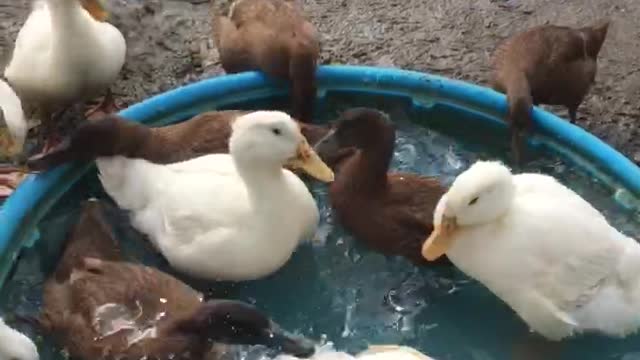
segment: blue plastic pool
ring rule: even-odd
[[[493,295],[454,270],[415,269],[402,259],[391,259],[372,253],[360,246],[333,221],[326,200],[326,190],[319,185],[312,189],[322,209],[323,219],[319,230],[326,244],[318,247],[303,246],[281,272],[267,279],[240,285],[224,284],[195,284],[205,291],[254,301],[274,314],[284,325],[316,338],[324,335],[343,349],[354,351],[363,347],[366,341],[411,344],[440,359],[508,359],[511,346],[499,345],[517,334],[526,334],[524,327]],[[438,176],[449,182],[475,158],[503,158],[507,147],[506,127],[502,120],[506,107],[504,96],[486,88],[426,74],[399,70],[348,66],[325,66],[318,70],[319,90],[316,109],[319,121],[329,120],[341,109],[352,106],[372,106],[388,112],[399,123],[394,168]],[[67,227],[75,218],[78,202],[89,196],[104,197],[91,165],[66,165],[53,171],[28,178],[0,210],[0,314],[14,308],[27,313],[37,312],[42,277],[55,262]],[[533,112],[537,133],[529,140],[530,150],[539,156],[527,169],[552,173],[582,194],[606,214],[619,229],[635,236],[640,234],[636,196],[640,195],[640,170],[627,159],[590,134],[537,107]],[[181,121],[205,110],[239,108],[243,109],[282,108],[287,104],[286,89],[257,73],[245,73],[206,80],[159,95],[123,111],[122,115],[133,120],[156,125]],[[640,349],[640,341],[613,341],[588,338],[571,345],[567,359],[605,358],[622,359]],[[120,237],[135,244],[143,243],[142,237],[128,227],[122,214],[113,214]],[[166,264],[156,255],[135,245],[129,250],[137,259],[166,269]]]

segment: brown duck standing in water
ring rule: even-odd
[[[28,160],[28,165],[31,170],[45,170],[70,161],[89,161],[98,157],[120,155],[132,158],[141,158],[155,163],[166,164],[183,161],[209,154],[228,152],[228,141],[231,134],[231,123],[239,116],[247,113],[247,111],[230,110],[206,112],[182,123],[154,128],[138,123],[129,121],[115,114],[108,115],[98,120],[81,124],[75,132],[47,154],[37,155]],[[330,131],[330,127],[303,123],[299,123],[302,133],[310,144],[314,144]],[[329,166],[331,166],[331,159],[326,159]]]
[[[330,156],[341,149],[353,148],[354,153],[341,162],[334,181],[330,186],[329,194],[332,207],[340,223],[358,239],[377,251],[387,255],[398,255],[406,257],[414,263],[422,265],[427,263],[421,255],[422,242],[433,230],[433,212],[438,201],[445,191],[437,179],[408,173],[388,173],[394,150],[395,138],[395,128],[387,115],[377,110],[365,108],[354,108],[343,113],[335,128],[323,139],[319,141],[315,148],[319,156]],[[449,264],[448,259],[444,259],[441,264]]]
[[[307,340],[294,338],[286,334],[271,320],[251,305],[239,301],[221,300],[202,301],[202,295],[181,281],[154,268],[123,261],[112,230],[103,217],[103,205],[97,201],[90,201],[85,204],[80,220],[73,229],[62,257],[54,273],[44,284],[43,307],[39,322],[43,330],[52,335],[74,357],[88,360],[101,359],[151,359],[160,360],[179,359],[216,360],[223,344],[263,345],[300,357],[307,357],[313,355],[314,347]]]
[[[315,70],[320,49],[318,33],[315,28],[305,17],[298,0],[236,0],[231,6],[227,16],[214,15],[213,23],[214,35],[222,66],[227,73],[235,73],[254,70],[259,70],[275,78],[290,81],[292,105],[292,116],[304,122],[311,121],[313,114],[313,104],[316,92]]]
[[[494,70],[493,77],[493,88],[506,94],[509,105],[508,116],[512,136],[511,145],[516,163],[520,163],[523,133],[531,129],[530,112],[532,105],[544,104],[553,105],[562,105],[567,106],[571,123],[575,123],[577,109],[594,82],[597,69],[597,58],[607,34],[609,22],[603,21],[596,25],[575,29],[561,26],[547,25],[536,27],[514,36],[501,43],[493,54],[492,65]]]

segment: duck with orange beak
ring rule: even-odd
[[[593,332],[621,338],[640,329],[640,248],[640,243],[612,227],[601,213],[577,194],[550,176],[534,173],[512,174],[508,168],[499,162],[479,161],[456,178],[449,190],[440,200],[434,214],[435,229],[423,245],[422,254],[427,260],[434,260],[444,254],[462,271],[480,282],[511,307],[530,328],[550,340],[559,340],[585,332]]]
[[[41,122],[40,137],[44,153],[56,143],[54,134],[56,123],[65,109],[77,102],[88,100],[99,95],[106,90],[107,94],[104,101],[86,114],[89,115],[99,110],[109,111],[111,99],[109,88],[116,80],[125,60],[126,42],[121,32],[114,26],[106,22],[107,13],[100,0],[36,0],[33,5],[33,9],[17,36],[12,56],[4,72],[4,76],[23,102],[38,111],[35,117]]]
[[[237,281],[258,279],[273,273],[286,263],[300,242],[314,239],[319,220],[319,211],[311,194],[302,180],[288,169],[302,171],[323,182],[333,182],[334,174],[309,145],[296,122],[288,114],[277,111],[258,111],[239,116],[233,121],[228,154],[210,154],[171,164],[155,164],[146,160],[121,157],[100,157],[96,161],[103,187],[122,209],[130,210],[133,226],[145,233],[173,267],[186,274],[204,279]]]

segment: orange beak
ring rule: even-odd
[[[440,224],[436,225],[433,231],[422,247],[422,256],[429,261],[434,261],[446,253],[453,243],[453,234],[457,227],[457,222],[455,217],[451,217],[443,216],[441,220]]]
[[[96,21],[103,22],[107,20],[109,14],[105,9],[101,1],[102,0],[82,0],[81,3],[83,7]]]

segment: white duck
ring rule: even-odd
[[[2,80],[0,82],[0,156],[13,157],[22,153],[24,146],[28,130],[28,125],[23,110],[21,100],[10,86]]]
[[[22,155],[28,130],[27,122],[23,110],[21,101],[10,86],[2,80],[0,80],[0,157],[13,159]],[[0,170],[0,197],[4,197],[10,194],[17,184],[15,183],[23,176],[23,171],[17,167],[11,166],[3,166]]]
[[[583,332],[597,332],[613,336],[624,336],[637,330],[640,325],[640,245],[611,226],[603,216],[585,200],[550,176],[529,173],[514,175],[502,163],[479,161],[457,177],[447,193],[440,200],[434,214],[435,229],[423,246],[422,253],[426,259],[433,260],[444,254],[462,271],[481,282],[506,303],[535,331],[552,340],[559,340]]]
[[[36,346],[28,337],[12,328],[7,325],[1,317],[0,320],[0,360],[39,360],[39,354]]]
[[[23,101],[34,102],[42,111],[42,122],[46,129],[52,126],[50,116],[55,109],[68,107],[76,101],[85,100],[98,95],[103,91],[108,91],[105,101],[96,108],[106,106],[107,99],[112,101],[109,87],[116,79],[125,61],[126,45],[124,37],[118,29],[105,21],[107,14],[98,0],[36,0],[33,5],[33,9],[20,31],[16,39],[12,57],[4,72],[4,76]]]
[[[287,114],[275,111],[258,111],[237,118],[232,125],[232,134],[229,141],[230,154],[213,154],[174,164],[160,165],[143,160],[118,157],[100,158],[96,160],[104,188],[120,207],[131,211],[132,225],[147,235],[175,269],[197,277],[220,280],[247,280],[259,278],[275,272],[288,260],[300,241],[314,235],[319,219],[318,209],[310,193],[303,182],[291,172],[282,168],[285,164],[291,168],[300,168],[322,181],[333,181],[333,173],[309,146],[295,121]]]
[[[432,358],[410,347],[395,345],[371,345],[368,349],[354,356],[344,352],[336,351],[332,349],[319,349],[309,360],[433,360]],[[277,360],[292,360],[297,358],[290,355],[281,355],[275,358]]]

